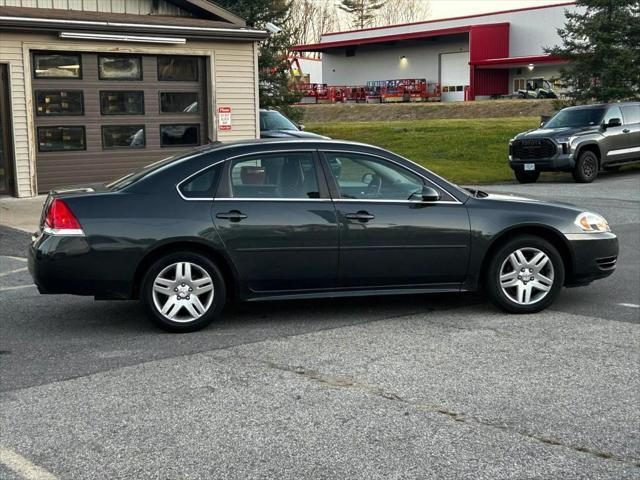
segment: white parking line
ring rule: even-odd
[[[16,473],[26,480],[57,480],[57,477],[48,471],[34,464],[24,457],[10,450],[0,447],[0,462]]]
[[[32,284],[30,285],[24,285],[14,286],[4,287],[0,287],[0,292],[7,291],[17,290],[27,288],[35,287],[36,286]]]
[[[618,305],[629,308],[640,308],[640,305],[631,303],[618,303]]]
[[[0,273],[0,277],[1,277],[25,271],[29,270],[28,269],[27,267],[23,267],[23,268],[16,269],[9,271]]]
[[[8,258],[14,260],[23,262],[27,262],[28,261],[27,258],[15,256],[5,256],[3,257]]]

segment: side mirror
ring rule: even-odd
[[[611,118],[607,124],[605,124],[605,128],[609,128],[621,126],[622,124],[622,122],[620,118]]]
[[[543,128],[546,124],[548,122],[542,121],[540,124],[540,128]]]
[[[425,186],[423,186],[422,191],[422,200],[426,202],[435,202],[439,200],[440,199],[440,195],[438,191],[431,187]]]
[[[305,126],[302,124],[298,124],[298,127],[300,131],[304,131],[305,130]]]

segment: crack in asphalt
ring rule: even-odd
[[[262,361],[247,357],[240,357],[247,360],[259,362],[273,369],[297,375],[314,382],[331,387],[343,389],[351,389],[387,400],[399,402],[403,404],[445,416],[454,421],[469,424],[474,424],[503,431],[507,433],[516,434],[549,445],[564,447],[579,453],[588,454],[601,459],[614,461],[640,468],[640,461],[636,462],[616,455],[610,452],[564,442],[554,438],[548,437],[511,427],[506,424],[487,420],[461,412],[451,410],[441,405],[409,400],[395,393],[376,385],[369,384],[347,376],[332,375],[300,366],[290,366],[267,361]]]

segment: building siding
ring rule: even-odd
[[[0,62],[9,65],[13,122],[13,135],[15,158],[16,196],[32,196],[37,192],[35,162],[35,133],[33,123],[33,110],[29,50],[78,50],[90,52],[113,52],[151,54],[176,54],[207,56],[210,68],[209,76],[212,80],[208,94],[208,111],[216,113],[218,105],[232,107],[232,130],[216,132],[216,120],[210,121],[209,137],[220,141],[257,138],[259,134],[256,72],[254,42],[224,42],[188,41],[185,46],[137,46],[105,42],[81,42],[60,40],[53,35],[0,32]]]
[[[123,13],[139,15],[189,16],[188,17],[194,16],[189,12],[171,3],[163,0],[155,2],[152,0],[0,0],[0,6],[34,8],[49,8],[67,10],[90,11],[95,11],[113,13]]]

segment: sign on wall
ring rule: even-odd
[[[218,107],[218,130],[223,131],[227,131],[232,129],[231,111],[231,107],[226,106]]]

